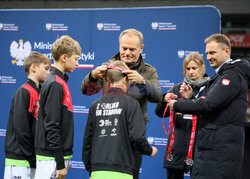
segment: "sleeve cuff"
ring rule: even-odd
[[[66,168],[65,167],[65,165],[62,151],[54,151],[53,153],[55,158],[56,164],[56,169],[59,170]]]
[[[98,81],[98,79],[93,78],[92,74],[92,70],[89,74],[89,81],[94,82]]]
[[[32,158],[32,159],[28,161],[30,166],[30,168],[36,168],[36,158]]]
[[[177,103],[180,101],[176,101],[173,105],[173,111],[175,111],[176,107],[176,105],[179,105]]]

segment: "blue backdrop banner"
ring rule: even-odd
[[[75,126],[74,149],[74,153],[71,163],[69,173],[67,178],[88,178],[88,173],[85,168],[81,158],[84,131],[90,105],[101,95],[85,96],[81,94],[80,89],[82,79],[94,68],[100,65],[111,58],[119,49],[119,43],[118,39],[120,32],[128,28],[135,28],[142,32],[144,36],[144,43],[145,47],[142,53],[145,62],[150,64],[157,69],[163,93],[171,87],[182,80],[182,63],[185,56],[194,51],[198,52],[206,58],[204,39],[214,33],[220,33],[220,13],[214,6],[189,6],[187,7],[132,8],[116,9],[70,9],[46,10],[42,9],[38,10],[0,10],[0,46],[1,52],[0,69],[0,88],[1,98],[0,103],[1,107],[0,114],[1,118],[0,129],[0,178],[2,178],[4,173],[4,144],[9,113],[12,98],[17,89],[25,82],[27,77],[24,71],[23,64],[23,60],[30,51],[37,51],[46,55],[52,60],[51,49],[53,42],[62,35],[68,35],[77,40],[80,44],[83,50],[79,60],[80,66],[70,75],[69,86],[72,96]],[[150,122],[147,125],[147,138],[150,143],[158,148],[159,152],[155,159],[144,155],[141,169],[140,178],[145,179],[155,179],[166,178],[166,171],[163,167],[163,157],[167,141],[167,137],[162,128],[162,120],[154,114],[155,104],[148,104],[148,114]],[[207,72],[210,76],[213,72],[206,61]],[[11,50],[17,45],[20,50],[16,53]],[[168,126],[168,117],[164,122]],[[185,178],[189,178],[189,174],[186,174]]]

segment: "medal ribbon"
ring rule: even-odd
[[[194,165],[193,164],[192,153],[193,155],[193,148],[195,136],[197,123],[197,116],[193,115],[192,116],[192,129],[190,139],[188,153],[187,157],[185,161],[186,164],[190,166]]]
[[[163,127],[164,131],[168,136],[168,142],[170,137],[170,142],[168,150],[164,157],[165,157],[167,161],[172,161],[173,159],[173,157],[171,153],[171,150],[174,143],[175,137],[174,127],[173,112],[174,111],[170,110],[169,121],[168,133],[166,130],[164,123],[164,119],[162,120]],[[168,102],[164,110],[163,117],[164,118],[165,114],[169,106],[169,104]],[[170,101],[173,97],[173,94],[171,94],[169,98]],[[171,139],[169,134],[170,132],[170,127],[171,129],[171,134],[172,132]]]

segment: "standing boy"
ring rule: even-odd
[[[67,36],[62,36],[53,43],[52,50],[52,55],[54,59],[54,66],[51,71],[41,90],[39,105],[40,105],[37,124],[36,127],[35,148],[37,160],[37,169],[35,178],[40,179],[61,178],[65,178],[69,164],[69,160],[72,156],[73,152],[73,146],[74,124],[73,117],[73,111],[71,95],[67,84],[68,76],[64,73],[67,72],[72,73],[78,65],[78,60],[81,53],[81,48],[78,42]]]
[[[129,69],[125,63],[121,61],[115,61],[110,63],[110,65],[107,69],[107,82],[110,87],[105,94],[105,95],[98,99],[90,108],[84,136],[82,156],[86,168],[91,174],[91,179],[132,179],[135,165],[135,150],[138,150],[142,154],[150,155],[152,157],[156,155],[157,151],[156,147],[151,147],[145,138],[145,122],[138,102],[131,97],[126,95],[128,79],[126,74],[124,72]]]
[[[28,77],[27,82],[20,87],[16,92],[11,104],[11,108],[9,117],[6,136],[5,143],[5,172],[4,177],[5,179],[16,178],[34,178],[35,171],[36,165],[36,161],[34,145],[35,126],[35,122],[38,113],[39,101],[40,83],[44,82],[49,73],[49,69],[51,64],[50,60],[44,55],[37,52],[33,52],[24,60],[24,68],[26,73]]]

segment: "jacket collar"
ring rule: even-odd
[[[215,80],[219,74],[223,73],[224,70],[232,68],[231,69],[233,68],[232,64],[231,66],[230,63],[227,63],[231,61],[229,59],[228,61],[224,62],[221,66],[217,68],[215,74],[212,76],[211,81]]]
[[[51,67],[51,72],[52,74],[56,74],[57,75],[65,81],[67,82],[69,78],[70,77],[66,74],[62,74],[64,73],[62,72],[58,69],[55,67]]]
[[[141,54],[140,54],[139,58],[135,65],[131,68],[129,69],[134,70],[138,70],[139,71],[142,67],[143,69],[143,67],[145,64]],[[120,57],[120,53],[117,53],[117,54],[113,56],[110,60],[111,61],[121,60]]]
[[[32,79],[28,78],[26,82],[27,83],[39,93],[41,88],[41,86],[39,83],[39,88],[36,87],[36,84]]]
[[[223,65],[229,62],[231,59],[228,60],[222,63],[219,67],[215,69],[215,72],[218,73]]]

